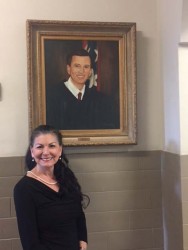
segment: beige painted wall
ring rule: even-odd
[[[83,0],[78,1],[72,0],[67,1],[63,0],[34,0],[30,1],[24,0],[8,0],[6,1],[0,1],[0,8],[1,12],[0,19],[0,78],[2,95],[0,102],[0,112],[1,116],[0,129],[0,136],[1,140],[0,147],[0,156],[20,156],[24,155],[28,140],[28,100],[27,77],[26,31],[26,19],[68,20],[81,21],[102,21],[137,22],[137,71],[138,93],[138,146],[125,146],[120,149],[125,151],[138,150],[157,150],[162,148],[163,136],[163,119],[162,90],[160,66],[160,48],[158,20],[158,0],[139,0],[135,1],[129,0],[97,0],[93,1]]]
[[[164,146],[162,150],[183,155],[188,154],[187,129],[188,123],[187,114],[187,100],[188,96],[187,77],[187,71],[185,66],[188,60],[187,57],[187,48],[179,42],[185,42],[188,28],[187,18],[188,6],[188,0],[176,0],[172,2],[171,0],[160,0],[160,14],[159,18],[161,38],[161,68],[163,77],[164,101],[164,108],[163,106],[164,114]]]

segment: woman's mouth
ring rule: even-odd
[[[47,158],[41,158],[41,160],[45,161],[49,161],[53,159],[53,157],[49,157]]]

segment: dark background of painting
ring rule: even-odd
[[[116,118],[119,122],[120,118],[120,110],[119,87],[120,89],[119,82],[119,46],[118,41],[105,41],[101,40],[97,41],[99,56],[98,70],[99,78],[99,91],[101,91],[110,97],[115,109],[116,114]],[[45,72],[46,90],[48,91],[50,85],[58,83],[63,80],[66,81],[69,77],[66,70],[66,57],[68,53],[77,48],[82,48],[82,40],[54,40],[46,39],[44,42],[45,64]],[[47,97],[49,93],[48,92]]]

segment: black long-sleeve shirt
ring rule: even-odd
[[[79,250],[79,241],[83,241],[87,242],[87,233],[85,217],[80,202],[77,201],[69,196],[62,196],[60,192],[56,192],[44,184],[33,178],[26,176],[24,176],[16,185],[14,189],[14,198],[19,231],[22,244],[24,250]]]

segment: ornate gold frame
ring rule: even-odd
[[[66,39],[71,40],[77,39],[83,40],[85,39],[118,41],[119,47],[119,101],[120,127],[116,129],[86,130],[62,130],[64,141],[64,145],[69,146],[109,145],[124,144],[136,144],[137,127],[136,124],[136,24],[134,23],[118,22],[88,22],[66,21],[54,21],[32,20],[27,20],[27,38],[28,60],[28,77],[29,99],[29,125],[30,131],[40,124],[46,124],[46,106],[45,63],[44,42],[45,44],[46,39],[62,40]]]

